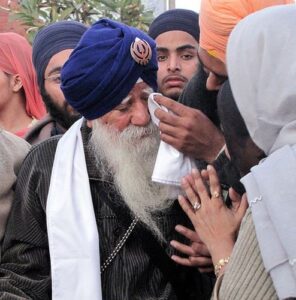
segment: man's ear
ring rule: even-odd
[[[89,128],[93,128],[92,127],[93,124],[91,120],[88,120],[87,119],[86,124]]]
[[[23,86],[21,78],[19,74],[14,74],[16,75],[11,75],[10,84],[11,82],[13,92],[17,92],[16,93],[20,91]]]

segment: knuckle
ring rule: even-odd
[[[192,122],[190,118],[187,118],[183,120],[183,127],[187,130],[184,132],[187,136],[189,132],[192,128]]]
[[[163,122],[160,121],[159,125],[159,129],[162,133],[163,132],[165,128],[164,129],[164,125]]]
[[[202,118],[203,114],[200,110],[196,109],[192,109],[194,110],[191,110],[191,114],[192,118],[196,120],[200,120]]]
[[[192,265],[198,266],[199,264],[199,262],[198,262],[196,257],[193,256],[189,256],[188,260],[189,260]]]
[[[197,243],[192,243],[192,248],[196,256],[197,253],[198,255],[201,249],[200,245]]]
[[[179,142],[174,142],[176,143],[171,143],[172,146],[181,152],[184,152],[184,145],[183,144]]]
[[[155,110],[154,115],[158,118],[160,119],[161,118],[163,114],[162,115],[162,110],[158,108],[158,109]]]

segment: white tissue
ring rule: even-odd
[[[161,140],[160,144],[152,176],[152,181],[161,183],[169,185],[180,186],[182,178],[191,172],[192,168],[196,168],[194,160],[180,152],[176,149],[170,145],[162,141]],[[154,116],[154,111],[158,108],[168,112],[168,109],[160,105],[154,100],[154,96],[162,94],[157,93],[153,93],[149,95],[148,102],[148,106],[151,117],[153,122],[159,127],[159,120]]]

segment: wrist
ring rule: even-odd
[[[213,264],[216,265],[219,261],[221,258],[225,258],[230,256],[233,250],[234,245],[234,241],[231,239],[227,240],[220,240],[215,243],[211,244],[212,245],[208,247],[212,258]]]
[[[212,143],[211,147],[208,152],[208,157],[206,157],[206,161],[209,163],[211,163],[216,160],[219,155],[224,151],[225,147],[225,140],[223,134],[219,131],[218,131],[215,138],[212,139],[213,143]]]
[[[223,274],[226,266],[228,263],[230,259],[230,256],[224,258],[222,258],[217,262],[218,263],[214,265],[214,270],[216,277],[219,277],[219,275]]]

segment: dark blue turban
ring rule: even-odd
[[[72,107],[87,119],[90,120],[100,117],[112,110],[128,95],[139,78],[140,78],[156,91],[157,87],[157,71],[156,46],[154,41],[147,35],[138,29],[107,19],[102,19],[94,24],[88,29],[64,66],[62,70],[62,83],[61,87],[68,102]],[[150,45],[152,52],[152,56],[146,65],[139,64],[132,56],[130,49],[132,44],[137,37]]]
[[[199,23],[199,15],[195,12],[191,10],[185,9],[173,9],[166,11],[158,16],[152,23],[149,28],[148,34],[155,40],[160,34],[170,31],[174,31],[174,30],[186,32],[195,38],[199,42],[200,31],[198,21]]]
[[[36,70],[39,88],[42,89],[44,82],[44,76],[45,70],[51,58],[57,53],[67,49],[73,49],[75,48],[84,32],[88,29],[86,26],[78,22],[74,21],[62,21],[53,23],[45,27],[38,32],[34,40],[32,48],[32,58],[35,69]]]

